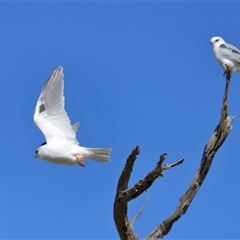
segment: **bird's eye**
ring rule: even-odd
[[[37,151],[36,149],[35,154],[38,155],[38,150]]]
[[[215,42],[218,42],[219,40],[220,39],[216,39]]]

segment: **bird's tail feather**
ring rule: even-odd
[[[87,159],[88,159],[96,161],[103,163],[106,163],[110,161],[111,148],[87,148],[88,154]]]

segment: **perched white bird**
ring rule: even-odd
[[[63,92],[64,86],[63,75],[63,68],[59,66],[55,69],[46,82],[38,99],[34,115],[34,123],[37,125],[44,135],[46,140],[35,152],[35,157],[46,160],[53,163],[71,165],[78,163],[80,166],[84,166],[84,160],[89,159],[104,163],[108,162],[110,159],[111,148],[87,148],[80,146],[76,138],[76,132],[80,123],[75,123],[72,127],[70,120],[64,108],[64,99]]]
[[[215,56],[220,65],[224,68],[225,73],[229,72],[231,73],[236,72],[240,73],[240,50],[234,46],[225,42],[221,37],[216,36],[211,38],[210,42],[212,45]]]

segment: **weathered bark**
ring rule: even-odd
[[[133,168],[133,166],[138,154],[140,153],[138,145],[132,152],[129,156],[127,160],[121,175],[118,182],[116,197],[114,203],[114,218],[115,222],[119,235],[122,240],[134,240],[138,239],[137,234],[133,231],[132,226],[128,218],[127,213],[127,205],[129,201],[136,198],[140,195],[151,186],[156,179],[163,176],[163,171],[178,165],[182,163],[185,159],[181,159],[175,163],[171,164],[166,164],[162,167],[161,165],[165,159],[166,153],[162,154],[159,161],[154,169],[146,175],[144,179],[141,180],[132,187],[129,187],[128,184]]]
[[[116,197],[114,203],[114,218],[115,222],[119,235],[122,240],[134,240],[138,239],[138,237],[133,230],[127,216],[127,201],[122,200],[122,193],[124,193],[128,188],[128,184],[133,168],[133,166],[138,154],[140,153],[138,146],[132,151],[127,160],[124,168],[118,182]]]
[[[161,238],[169,233],[173,224],[184,214],[185,214],[192,201],[202,184],[209,171],[215,155],[218,150],[224,142],[232,129],[232,122],[234,117],[228,115],[228,106],[227,101],[231,75],[228,71],[226,74],[226,84],[221,112],[220,121],[210,139],[205,146],[199,168],[193,180],[187,190],[182,196],[178,205],[174,213],[153,230],[145,239],[150,240]],[[163,176],[163,171],[178,165],[182,163],[185,159],[181,159],[175,163],[162,165],[167,153],[161,155],[156,167],[141,180],[132,187],[128,186],[129,181],[137,155],[140,153],[138,145],[129,156],[123,170],[118,182],[117,191],[114,203],[114,219],[119,235],[122,240],[134,240],[139,239],[137,235],[132,228],[132,225],[128,218],[127,213],[128,202],[138,197],[152,185],[157,178]]]

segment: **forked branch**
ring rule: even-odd
[[[121,175],[118,182],[117,191],[114,203],[114,218],[116,227],[118,231],[119,235],[122,240],[134,240],[138,239],[137,234],[133,231],[132,227],[132,223],[128,220],[127,212],[128,202],[138,197],[151,186],[156,179],[163,176],[163,171],[169,169],[182,163],[184,160],[183,158],[176,162],[172,164],[165,164],[163,167],[162,164],[166,157],[166,153],[162,154],[154,169],[150,172],[141,180],[136,183],[133,187],[129,187],[128,185],[132,170],[133,170],[133,166],[138,154],[140,153],[138,145],[132,152],[129,156],[127,160]]]
[[[232,129],[232,122],[234,117],[228,115],[228,106],[227,101],[231,75],[229,72],[226,76],[226,84],[223,99],[220,120],[210,139],[205,146],[199,168],[193,180],[185,193],[183,194],[177,207],[173,214],[165,220],[150,233],[145,239],[148,240],[153,240],[164,237],[170,231],[172,226],[187,210],[209,171],[215,154],[224,142]],[[139,181],[132,187],[128,186],[132,170],[137,156],[140,152],[138,145],[129,156],[123,170],[118,182],[117,191],[114,203],[114,220],[121,240],[135,240],[139,239],[137,234],[134,231],[132,227],[133,223],[129,221],[127,213],[128,202],[138,197],[152,185],[156,179],[163,176],[163,171],[181,164],[184,160],[183,158],[176,162],[171,164],[166,164],[162,166],[167,154],[162,154],[154,169],[147,174],[143,179]]]

